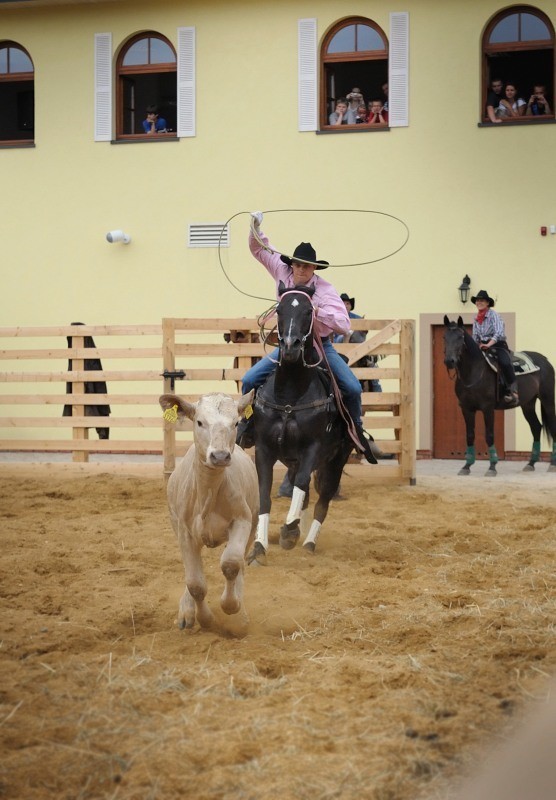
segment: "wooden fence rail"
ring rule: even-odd
[[[0,451],[69,452],[74,461],[87,461],[90,453],[163,453],[165,473],[173,470],[176,456],[183,455],[191,440],[191,422],[176,426],[163,422],[158,403],[159,394],[173,390],[193,402],[206,391],[224,391],[234,395],[252,358],[264,355],[263,344],[223,342],[223,334],[233,330],[258,331],[255,319],[240,318],[218,319],[164,319],[161,325],[107,325],[0,327],[0,362],[8,368],[0,371]],[[391,482],[414,482],[415,472],[414,394],[414,323],[407,320],[353,320],[353,328],[369,331],[362,344],[336,345],[352,364],[368,353],[388,359],[383,366],[354,370],[359,379],[378,379],[389,384],[382,393],[362,393],[363,409],[371,414],[364,422],[384,451],[397,454],[397,464],[379,466],[381,479]],[[94,418],[85,414],[87,405],[111,405],[111,416]],[[85,383],[107,381],[108,393],[86,394]],[[109,429],[111,439],[89,439],[89,431],[97,427]],[[102,359],[103,370],[85,370],[85,359]],[[184,372],[184,378],[163,378],[163,372]],[[99,337],[95,347],[85,347],[85,337]],[[63,405],[72,406],[72,416],[62,417]],[[112,434],[120,429],[133,436],[114,438]],[[72,336],[72,348],[62,346],[63,339]],[[72,384],[72,394],[64,393],[66,383]],[[118,360],[125,361],[125,369],[117,369]],[[176,430],[186,433],[176,442]],[[68,359],[72,359],[72,371],[67,369]],[[119,337],[116,346],[112,346],[114,337]],[[391,434],[383,439],[379,432]],[[31,340],[26,348],[23,340]]]

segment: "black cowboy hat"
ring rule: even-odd
[[[477,299],[481,299],[487,301],[490,307],[494,307],[495,303],[494,299],[489,296],[487,291],[481,289],[476,296],[471,296],[471,301],[474,305]]]
[[[343,301],[348,301],[351,305],[351,309],[353,310],[355,305],[355,301],[354,297],[348,297],[350,296],[346,293],[342,293],[340,296]]]
[[[310,243],[301,242],[295,249],[292,257],[281,255],[280,257],[283,262],[289,266],[291,266],[293,260],[310,263],[314,265],[316,270],[320,270],[325,269],[329,266],[329,262],[316,259],[316,252]]]

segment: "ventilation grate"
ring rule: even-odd
[[[199,223],[199,224],[189,224],[189,233],[188,246],[194,248],[208,247],[217,248],[220,243],[220,247],[229,247],[229,229],[225,223]]]

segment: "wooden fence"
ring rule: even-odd
[[[225,343],[222,335],[231,330],[258,331],[255,319],[171,319],[164,319],[161,325],[101,325],[0,328],[0,359],[12,369],[0,371],[0,404],[5,411],[0,418],[0,451],[68,452],[75,461],[87,461],[90,453],[163,453],[165,474],[173,471],[176,456],[183,455],[191,440],[190,432],[176,440],[176,431],[192,431],[189,420],[178,427],[163,421],[157,398],[163,392],[174,391],[193,402],[206,391],[223,391],[236,395],[237,385],[254,357],[265,354],[261,343]],[[363,393],[363,408],[370,414],[364,422],[384,451],[395,454],[398,461],[374,467],[379,482],[415,482],[414,380],[414,322],[407,320],[377,321],[353,319],[353,327],[370,331],[364,343],[336,346],[348,356],[350,365],[368,353],[386,358],[382,367],[354,370],[359,379],[378,378],[386,389],[381,393]],[[111,405],[110,417],[86,417],[86,405]],[[108,394],[85,394],[85,382],[107,381]],[[99,440],[88,434],[97,427],[110,429],[110,440]],[[85,371],[84,360],[101,358],[103,370]],[[98,338],[95,348],[83,347],[87,336]],[[73,416],[62,417],[63,405],[73,406]],[[62,346],[66,336],[72,336],[72,348]],[[72,394],[65,393],[65,383],[72,383]],[[18,369],[23,361],[29,365],[27,370]],[[72,359],[72,371],[67,370],[67,360]],[[126,369],[114,368],[124,360]],[[121,439],[112,436],[118,429]]]

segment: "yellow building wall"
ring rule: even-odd
[[[471,276],[473,292],[485,287],[496,298],[499,311],[516,313],[517,347],[542,351],[556,363],[554,315],[556,236],[540,237],[539,226],[556,224],[554,125],[478,128],[481,97],[481,35],[487,21],[503,7],[491,2],[406,2],[394,7],[384,2],[198,2],[120,2],[0,9],[0,40],[12,39],[29,50],[35,65],[35,145],[32,149],[0,149],[2,257],[1,325],[61,324],[80,319],[89,323],[153,323],[165,316],[252,316],[270,304],[235,292],[224,276],[216,250],[187,248],[189,223],[222,222],[245,210],[285,210],[267,214],[263,228],[277,248],[289,253],[301,239],[313,242],[319,257],[340,264],[380,259],[403,243],[404,229],[388,218],[334,209],[375,210],[401,218],[411,230],[407,246],[393,257],[369,265],[329,270],[325,275],[341,290],[355,296],[358,312],[372,318],[418,318],[422,314],[458,314],[462,309],[456,290],[466,272]],[[317,17],[319,44],[329,27],[343,16],[360,15],[374,19],[388,35],[391,10],[410,12],[409,126],[376,133],[325,135],[297,131],[297,21],[303,17]],[[142,30],[157,30],[175,45],[178,26],[196,27],[196,136],[175,142],[116,144],[94,142],[93,36],[97,32],[112,32],[114,56],[129,37]],[[247,250],[248,217],[243,214],[230,222],[231,247],[222,251],[223,264],[233,281],[250,294],[272,299],[273,284]],[[530,430],[516,414],[516,449],[530,448]],[[107,244],[105,232],[121,228],[133,237],[129,246]],[[556,1],[538,5],[556,25]]]

